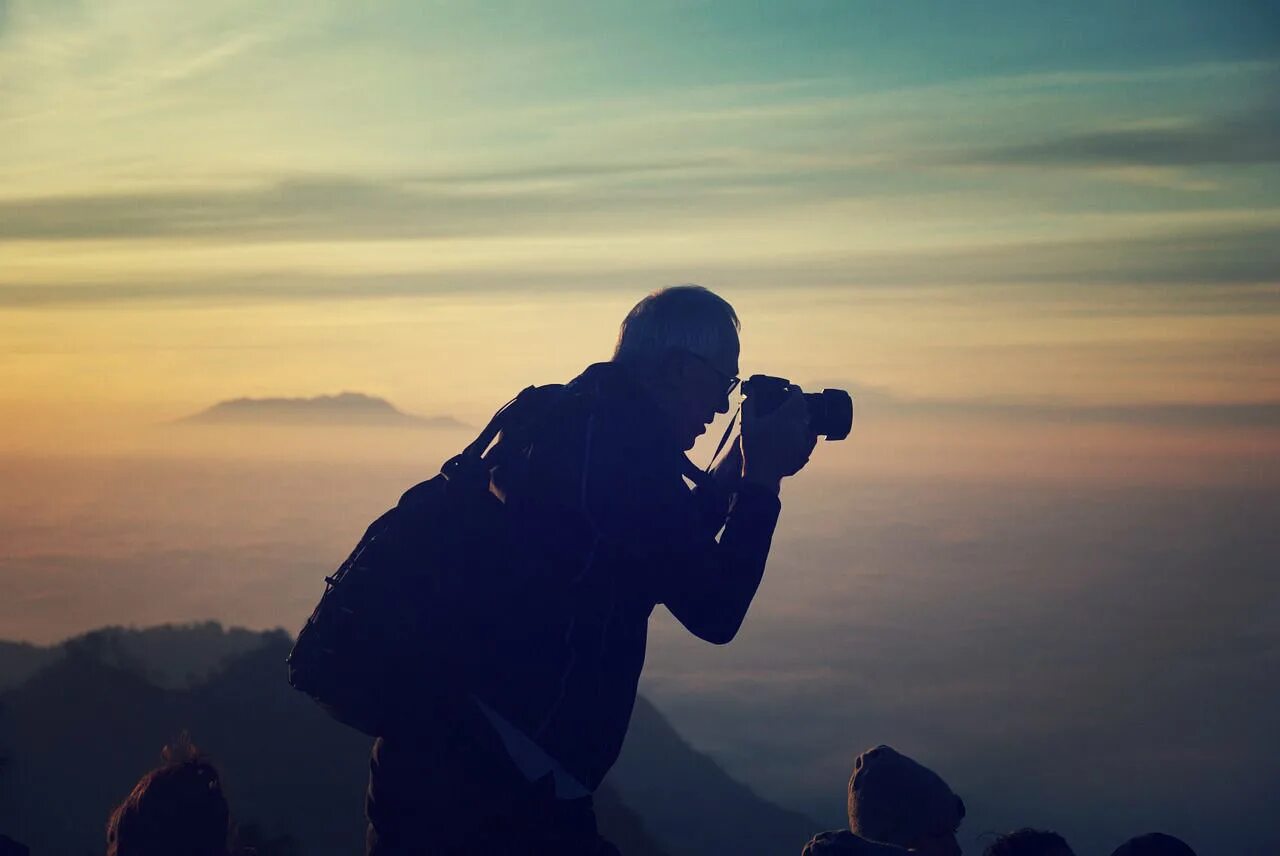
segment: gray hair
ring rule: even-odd
[[[685,284],[660,289],[643,298],[628,314],[621,325],[613,359],[619,362],[639,362],[651,359],[673,349],[685,350],[705,358],[711,358],[720,353],[731,336],[735,338],[741,324],[732,305],[701,285]]]

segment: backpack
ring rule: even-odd
[[[551,410],[565,395],[563,386],[528,387],[501,409],[473,442],[443,465],[440,474],[409,489],[393,507],[374,521],[344,563],[325,579],[326,589],[287,657],[289,684],[312,698],[334,718],[371,736],[380,736],[401,719],[447,713],[466,692],[468,670],[483,667],[475,660],[484,647],[475,637],[484,613],[491,612],[518,558],[504,504],[490,489],[490,467],[484,455],[500,432],[518,448],[521,438],[531,438]]]

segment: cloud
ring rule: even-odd
[[[902,396],[884,388],[851,382],[817,383],[814,388],[837,387],[849,389],[854,393],[856,418],[893,418],[976,419],[1009,422],[1068,424],[1092,424],[1105,423],[1160,427],[1205,428],[1280,428],[1280,400],[1206,403],[1118,404],[1084,404],[1060,401],[1003,400],[984,398],[939,398]]]
[[[1180,227],[1159,235],[1087,239],[1018,241],[955,247],[907,247],[900,250],[832,253],[812,249],[775,258],[766,251],[746,255],[723,250],[735,242],[721,235],[716,246],[709,237],[701,255],[664,257],[672,248],[667,233],[657,233],[647,258],[624,254],[605,232],[588,241],[583,257],[559,260],[554,254],[514,265],[500,258],[510,247],[495,235],[492,252],[465,266],[438,265],[428,240],[411,257],[412,268],[380,269],[375,250],[365,271],[247,270],[216,275],[197,270],[150,271],[132,278],[108,271],[102,279],[70,278],[56,283],[24,281],[21,274],[0,274],[0,306],[44,306],[169,301],[255,301],[404,298],[458,292],[514,293],[652,289],[654,283],[685,281],[728,283],[739,289],[807,288],[837,292],[866,292],[911,286],[945,289],[1003,286],[1054,292],[1060,304],[1064,288],[1177,286],[1165,302],[1170,313],[1276,312],[1276,292],[1266,287],[1280,268],[1280,225]],[[1092,314],[1118,312],[1111,307],[1090,307],[1083,292],[1076,313]],[[340,222],[325,222],[322,229],[340,230]]]
[[[978,401],[935,401],[899,403],[900,408],[919,413],[982,416],[1013,420],[1044,421],[1067,423],[1119,423],[1177,427],[1280,427],[1280,402],[1234,402],[1214,404],[1090,405],[1076,405]]]
[[[367,177],[337,174],[282,177],[260,185],[230,189],[179,189],[151,192],[113,192],[0,200],[0,241],[41,240],[147,239],[161,237],[223,238],[247,241],[303,239],[418,238],[566,231],[565,217],[573,217],[578,230],[615,224],[619,215],[647,216],[658,210],[670,218],[705,213],[718,183],[732,182],[731,165],[720,157],[585,164],[395,177]],[[688,202],[695,177],[702,205],[692,213]]]
[[[1280,118],[1273,109],[1260,107],[1256,112],[1191,121],[1168,126],[1118,128],[1066,135],[1037,142],[989,149],[961,159],[965,163],[990,166],[1123,167],[1154,167],[1241,166],[1280,163]]]
[[[1080,823],[1092,829],[1108,801],[1089,793],[1090,773],[1124,755],[1124,783],[1111,776],[1107,786],[1149,799],[1169,772],[1187,767],[1169,747],[1204,753],[1200,766],[1226,767],[1253,781],[1275,772],[1271,758],[1260,762],[1255,746],[1267,725],[1251,712],[1276,700],[1249,688],[1280,653],[1280,637],[1267,609],[1278,593],[1268,562],[1277,547],[1263,509],[1275,492],[1052,489],[1012,485],[955,487],[930,480],[910,489],[822,479],[818,471],[796,478],[787,514],[811,501],[821,511],[825,532],[797,537],[794,515],[778,530],[765,579],[742,634],[725,651],[706,652],[661,613],[655,616],[645,689],[695,744],[720,750],[720,761],[752,783],[768,782],[775,794],[832,795],[835,819],[853,753],[884,741],[927,760],[967,794],[985,793],[986,820],[1004,822],[1035,813],[1026,793],[1027,781],[1040,783],[1032,803],[1079,806]],[[817,663],[830,669],[799,686],[752,679],[794,670],[803,675]],[[1188,797],[1172,783],[1166,789],[1171,806]],[[1214,799],[1228,803],[1239,787],[1218,789]],[[799,722],[805,727],[762,729],[760,723]],[[1063,757],[1063,745],[1075,746],[1088,757]],[[972,534],[962,542],[946,535],[958,529]]]
[[[151,302],[222,302],[373,299],[388,299],[471,292],[478,287],[490,292],[544,291],[548,289],[598,291],[603,284],[598,276],[565,277],[553,274],[495,278],[492,273],[453,273],[442,275],[426,272],[419,274],[395,274],[354,276],[332,275],[260,275],[212,278],[195,276],[156,282],[74,282],[55,286],[18,283],[0,284],[0,306],[24,307]],[[629,277],[617,283],[617,287],[636,286],[635,278]]]
[[[1252,283],[1273,281],[1280,264],[1280,227],[1186,227],[1163,234],[1056,240],[1012,241],[951,248],[928,248],[892,253],[862,255],[842,260],[839,264],[849,279],[870,284],[976,285],[993,283],[1082,285],[1127,284]]]
[[[358,237],[431,236],[455,232],[469,205],[460,199],[448,219],[433,217],[444,213],[440,201],[387,182],[334,176],[279,180],[269,185],[247,189],[137,193],[114,193],[11,200],[0,203],[0,240],[145,239],[159,237],[186,237],[262,239]],[[478,200],[475,207],[484,210],[487,200]]]

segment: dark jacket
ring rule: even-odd
[[[646,393],[615,363],[594,364],[563,388],[550,412],[538,418],[533,429],[505,432],[485,459],[492,471],[493,491],[506,500],[516,557],[498,585],[474,585],[467,592],[467,691],[520,730],[590,790],[594,790],[617,759],[628,725],[645,656],[648,618],[661,602],[692,632],[711,643],[726,643],[736,634],[760,582],[780,507],[776,494],[748,485],[731,495],[710,484],[691,491],[684,479],[692,466]],[[431,754],[432,733],[460,727],[474,735],[476,745],[494,746],[487,722],[473,710],[462,712],[462,726],[419,718],[404,732],[379,741],[370,783],[370,802],[394,800],[414,779],[412,755]]]
[[[569,396],[529,439],[501,439],[489,457],[496,489],[505,494],[523,551],[525,576],[505,609],[494,610],[492,666],[476,677],[475,694],[532,739],[590,789],[596,788],[618,756],[628,725],[645,656],[648,618],[656,604],[664,604],[693,634],[721,645],[736,635],[761,579],[781,503],[771,491],[748,486],[730,497],[709,484],[692,491],[683,480],[690,463],[646,393],[615,363],[592,365],[566,387]]]

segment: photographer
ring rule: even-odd
[[[749,393],[744,403],[741,436],[706,477],[684,456],[717,413],[725,413],[738,382],[739,322],[730,304],[699,286],[678,286],[654,293],[640,302],[623,322],[613,360],[591,366],[566,386],[559,404],[520,433],[505,432],[484,459],[491,472],[491,490],[507,504],[520,548],[520,570],[506,590],[470,592],[485,608],[464,700],[446,715],[435,711],[380,737],[374,746],[367,802],[370,854],[438,853],[603,854],[617,852],[598,835],[590,796],[616,761],[627,729],[645,656],[648,617],[662,603],[692,634],[719,645],[736,636],[761,580],[780,508],[780,480],[802,469],[816,443],[803,394],[790,387],[766,414]]]

